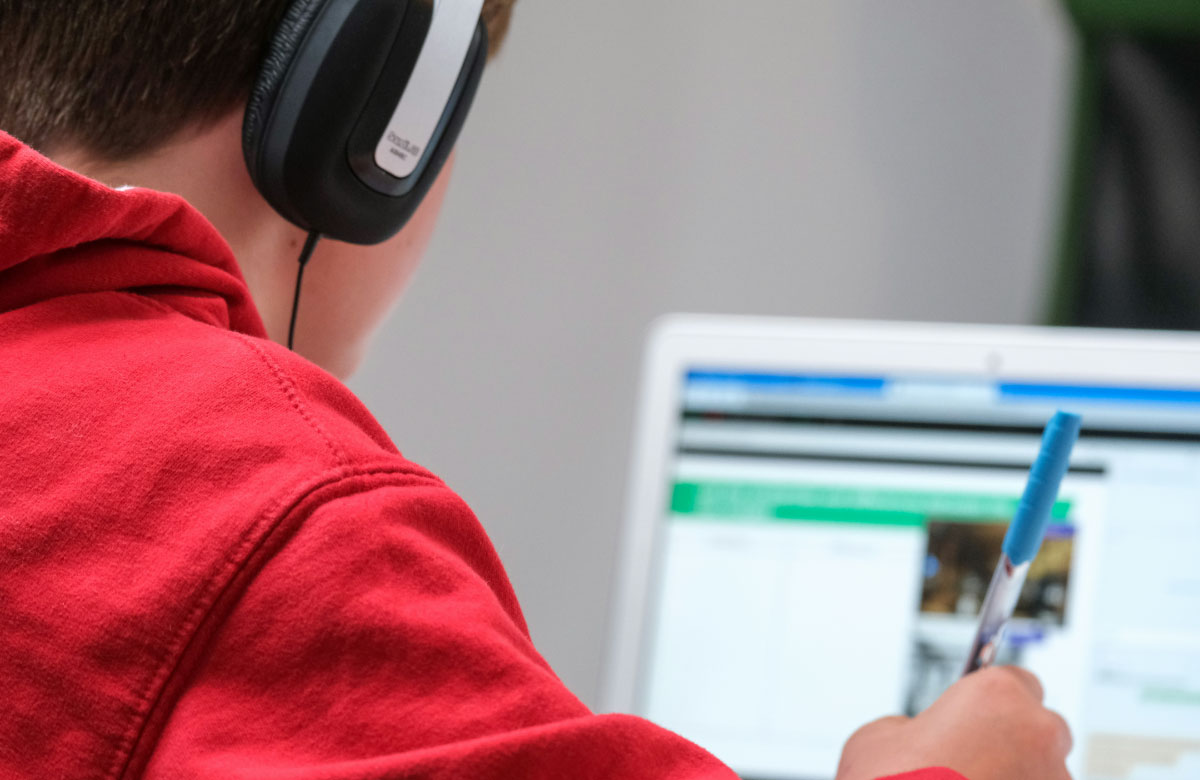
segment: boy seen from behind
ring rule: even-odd
[[[280,30],[371,0],[0,0],[0,452],[0,776],[19,778],[287,778],[291,780],[405,778],[727,778],[733,774],[700,748],[635,716],[593,714],[568,692],[535,649],[500,561],[474,515],[438,478],[404,458],[362,404],[342,385],[425,251],[446,189],[452,161],[433,177],[417,209],[393,238],[370,247],[324,240],[307,267],[293,353],[287,349],[300,253],[310,232],[281,215],[255,185],[242,152],[246,104]],[[971,675],[916,719],[890,718],[865,726],[847,743],[838,778],[863,780],[911,772],[912,780],[1063,778],[1070,737],[1060,718],[1042,707],[1038,681],[1020,670],[996,669]],[[493,55],[503,42],[515,0],[485,0],[481,13]],[[449,9],[455,1],[410,1],[406,13]]]

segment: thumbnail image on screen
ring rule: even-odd
[[[927,520],[927,543],[923,584],[913,652],[913,670],[905,707],[906,714],[914,715],[926,708],[960,676],[970,646],[962,640],[974,627],[1008,527],[1003,518],[983,520],[933,516]],[[1021,665],[1025,647],[1064,625],[1075,534],[1074,526],[1060,520],[1051,526],[1040,553],[1031,566],[997,662]],[[960,624],[949,631],[937,629],[948,617]]]

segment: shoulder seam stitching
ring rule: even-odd
[[[308,424],[329,449],[337,465],[344,467],[349,466],[349,460],[303,403],[301,393],[290,376],[271,358],[263,348],[252,339],[240,333],[233,332],[234,336],[253,351],[274,375],[282,391],[297,412]]]
[[[300,505],[318,491],[356,477],[395,476],[408,476],[436,483],[437,479],[399,467],[375,466],[371,467],[342,468],[326,473],[288,498],[278,498],[265,509],[232,547],[221,567],[209,581],[209,587],[201,591],[168,645],[165,656],[144,690],[137,697],[138,705],[131,725],[126,729],[106,778],[121,778],[125,776],[142,740],[146,728],[154,716],[160,700],[199,630],[207,620],[215,607],[244,570],[256,551],[269,540]],[[273,559],[273,555],[263,559],[260,569]]]

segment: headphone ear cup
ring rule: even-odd
[[[450,153],[468,111],[486,61],[486,29],[475,13],[482,0],[294,0],[273,37],[248,101],[243,122],[243,154],[252,183],[280,216],[304,230],[349,243],[374,244],[393,236],[410,219]],[[437,3],[446,1],[445,35],[459,35],[452,60],[440,64],[444,87],[450,91],[439,105],[426,105],[431,98],[420,89],[414,90],[410,110],[431,133],[414,148],[395,147],[392,153],[402,160],[420,154],[412,170],[399,176],[378,163],[379,151],[429,42]],[[431,49],[434,60],[444,52]]]
[[[242,144],[246,164],[253,180],[258,183],[258,159],[260,154],[264,128],[271,115],[284,82],[299,49],[313,22],[327,0],[294,0],[289,6],[270,44],[268,51],[250,95],[244,116]]]

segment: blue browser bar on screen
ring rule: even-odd
[[[911,391],[915,386],[934,391],[940,386],[937,378],[911,376],[895,377],[806,373],[799,374],[762,371],[729,371],[703,369],[687,371],[686,376],[688,387],[740,389],[756,393],[818,395],[851,395],[857,397],[884,397],[889,391],[903,387]],[[1011,402],[1051,403],[1064,402],[1134,405],[1200,406],[1200,388],[1145,387],[1065,384],[1030,382],[995,382],[995,400]],[[962,385],[960,379],[944,380],[947,387]]]
[[[869,395],[883,395],[889,381],[883,377],[826,375],[822,374],[793,374],[750,372],[730,372],[696,370],[687,372],[688,386],[709,386],[738,387],[757,392],[805,393]]]
[[[1048,401],[1067,401],[1105,403],[1138,404],[1200,405],[1200,389],[1149,387],[1076,385],[1002,382],[997,385],[1000,398],[1004,400]]]

